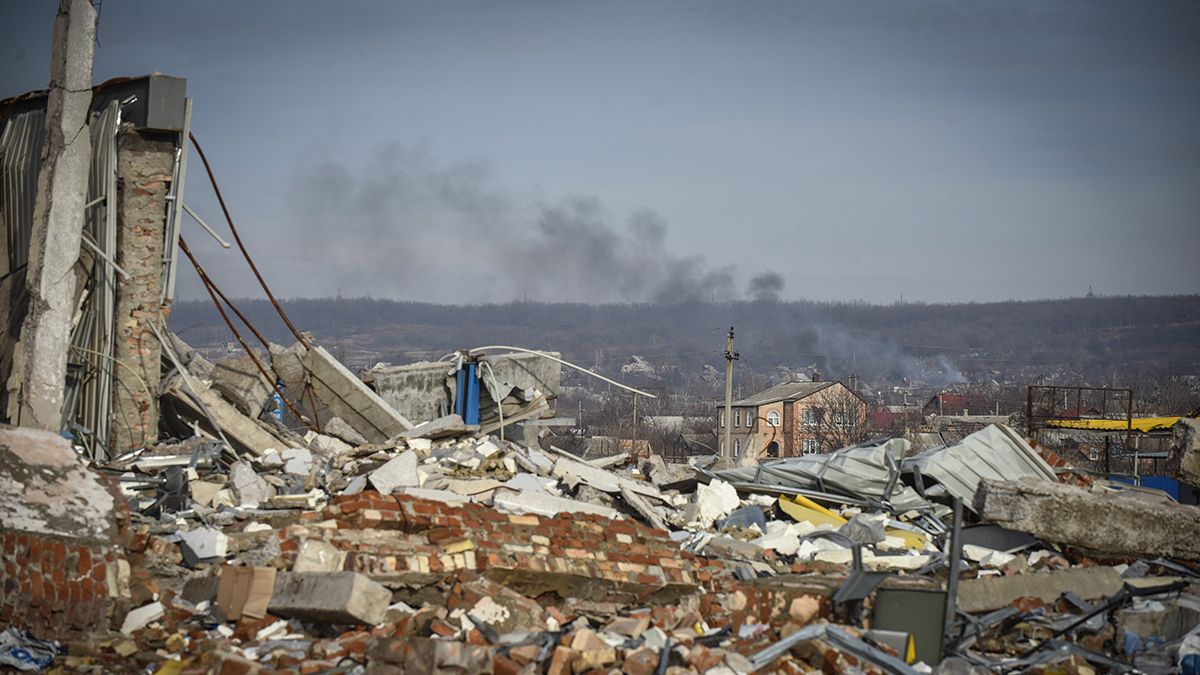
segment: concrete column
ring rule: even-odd
[[[166,196],[170,186],[175,144],[171,136],[125,127],[118,132],[117,260],[130,278],[118,278],[115,319],[115,338],[114,357],[128,368],[117,367],[114,373],[110,451],[118,453],[156,441],[158,433],[158,404],[156,394],[160,378],[161,347],[148,324],[161,318],[161,276],[167,208]]]
[[[96,14],[88,0],[61,0],[54,29],[43,163],[38,178],[26,282],[30,294],[29,309],[21,333],[20,391],[17,404],[17,423],[57,431],[61,425],[63,395],[76,285],[73,268],[79,256],[91,150],[88,127]]]

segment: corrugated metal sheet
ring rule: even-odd
[[[900,467],[898,460],[912,445],[902,438],[872,442],[839,450],[828,454],[818,454],[768,461],[753,467],[744,467],[714,472],[713,476],[734,484],[774,485],[836,493],[877,502],[887,501],[898,510],[927,507],[928,503],[916,491],[900,482]]]
[[[1012,429],[1004,425],[991,425],[966,437],[962,441],[944,448],[927,451],[902,462],[905,473],[915,470],[943,485],[950,495],[960,498],[968,508],[973,508],[974,495],[981,480],[985,478],[999,480],[1018,480],[1024,478],[1054,481],[1056,477],[1052,467]]]
[[[73,409],[63,408],[67,419],[92,432],[88,445],[94,457],[105,458],[111,429],[111,406],[114,377],[112,359],[97,354],[112,356],[115,350],[115,334],[116,272],[106,262],[95,260],[85,294],[81,321],[72,332],[72,352],[70,361],[85,366],[77,397],[78,403]],[[117,130],[120,123],[119,105],[114,101],[90,122],[92,151],[87,202],[92,203],[105,198],[85,212],[84,236],[89,237],[109,259],[116,259],[117,226],[116,221]]]
[[[26,263],[36,194],[37,177],[41,166],[41,153],[44,134],[45,110],[35,110],[15,115],[7,119],[0,135],[0,216],[5,235],[5,254],[0,262],[0,275],[6,274]]]

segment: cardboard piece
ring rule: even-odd
[[[273,594],[276,572],[274,567],[246,567],[226,566],[221,569],[217,592],[217,608],[226,621],[239,621],[244,617],[257,619],[262,618],[267,614],[267,608]]]

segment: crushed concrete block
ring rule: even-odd
[[[318,573],[314,572],[293,572],[278,574],[268,610],[278,616],[316,622],[341,624],[358,623],[373,625],[383,622],[391,601],[391,593],[387,588],[363,575],[353,572]]]
[[[321,346],[312,344],[308,349],[298,343],[286,349],[272,349],[276,369],[288,388],[294,391],[303,391],[306,380],[321,405],[319,410],[314,412],[319,419],[338,416],[371,443],[383,443],[411,428],[413,424],[403,417]],[[302,400],[301,405],[308,403]]]
[[[339,571],[343,569],[347,553],[327,542],[318,540],[306,540],[301,543],[292,569],[296,572],[330,572]]]
[[[212,562],[226,557],[228,550],[228,537],[219,530],[212,528],[198,528],[196,529],[179,532],[181,552],[185,563],[193,567],[197,564],[203,562]]]
[[[420,487],[417,469],[418,459],[414,451],[408,450],[393,458],[370,474],[369,479],[372,485],[382,494],[391,494],[396,488],[405,487]]]
[[[210,377],[212,388],[233,404],[243,414],[256,419],[262,412],[266,402],[273,392],[273,383],[265,378],[248,355],[236,357],[227,357],[219,359],[214,363]]]
[[[414,487],[404,487],[398,489],[397,493],[453,505],[460,505],[468,503],[472,499],[447,490],[443,490]]]
[[[204,405],[226,437],[239,453],[248,453],[257,457],[269,448],[285,446],[285,442],[265,425],[244,414],[210,388],[199,382],[192,381],[196,396]],[[216,435],[217,431],[202,408],[189,395],[181,377],[177,376],[171,380],[164,392],[164,396],[172,401],[177,412],[188,421],[194,421],[208,433]]]
[[[697,508],[695,517],[697,524],[706,529],[711,527],[715,521],[728,515],[740,506],[740,501],[735,490],[732,485],[718,479],[714,479],[707,485],[698,485],[696,495],[696,502]]]
[[[976,494],[975,509],[985,521],[995,522],[1008,528],[1028,533],[1049,542],[1068,545],[1095,552],[1118,555],[1175,557],[1190,560],[1200,560],[1200,507],[1168,503],[1156,503],[1109,491],[1094,491],[1066,484],[1038,481],[1004,482],[987,480],[982,482]]]
[[[420,438],[434,440],[444,438],[461,436],[476,433],[479,429],[479,425],[466,425],[459,414],[450,414],[417,425],[401,434],[400,437],[407,439],[415,439]]]
[[[1177,423],[1172,427],[1172,435],[1179,460],[1178,479],[1192,485],[1200,485],[1200,420],[1188,417],[1181,417]]]
[[[194,502],[203,506],[207,506],[211,505],[216,494],[226,487],[224,484],[198,480],[194,480],[189,485],[191,497]]]
[[[619,515],[617,510],[541,493],[525,491],[519,492],[505,489],[497,491],[493,499],[494,504],[497,508],[512,513],[531,513],[550,517],[562,513],[591,513],[614,519]]]
[[[973,613],[990,611],[1006,607],[1020,597],[1033,596],[1047,602],[1057,600],[1063,593],[1072,592],[1087,601],[1110,596],[1121,590],[1123,581],[1116,570],[1110,567],[1097,566],[1005,576],[991,576],[974,579],[964,579],[959,583],[957,603],[960,610]]]
[[[334,437],[352,446],[366,445],[369,441],[341,418],[334,416],[322,421],[321,427],[323,432],[327,435]]]
[[[122,624],[121,631],[124,635],[129,635],[155,621],[161,619],[164,615],[164,606],[159,602],[156,601],[129,611]]]
[[[284,461],[283,472],[293,475],[302,476],[307,476],[312,472],[313,458],[311,451],[306,448],[291,448],[281,451],[280,456]]]
[[[249,463],[244,461],[236,461],[230,468],[229,478],[241,506],[248,508],[256,508],[267,501],[275,495],[275,490],[267,481],[257,474]]]
[[[839,533],[845,536],[855,543],[866,545],[882,542],[887,537],[882,516],[869,516],[865,514],[856,514],[845,524],[839,529]]]

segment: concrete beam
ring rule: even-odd
[[[983,480],[976,494],[975,508],[983,520],[997,523],[1008,528],[1028,533],[1046,541],[1075,547],[1096,553],[1124,556],[1163,556],[1200,561],[1200,508],[1172,503],[1154,501],[1129,492],[1089,490],[1065,484],[1040,481],[1007,482]]]
[[[51,60],[51,87],[47,105],[44,159],[38,178],[26,276],[29,295],[29,310],[22,329],[21,345],[23,360],[20,367],[20,389],[17,402],[17,419],[21,425],[57,431],[62,427],[62,409],[68,350],[75,306],[76,277],[72,270],[79,256],[92,143],[88,129],[88,111],[92,96],[92,66],[96,13],[88,0],[60,0],[53,36]]]

